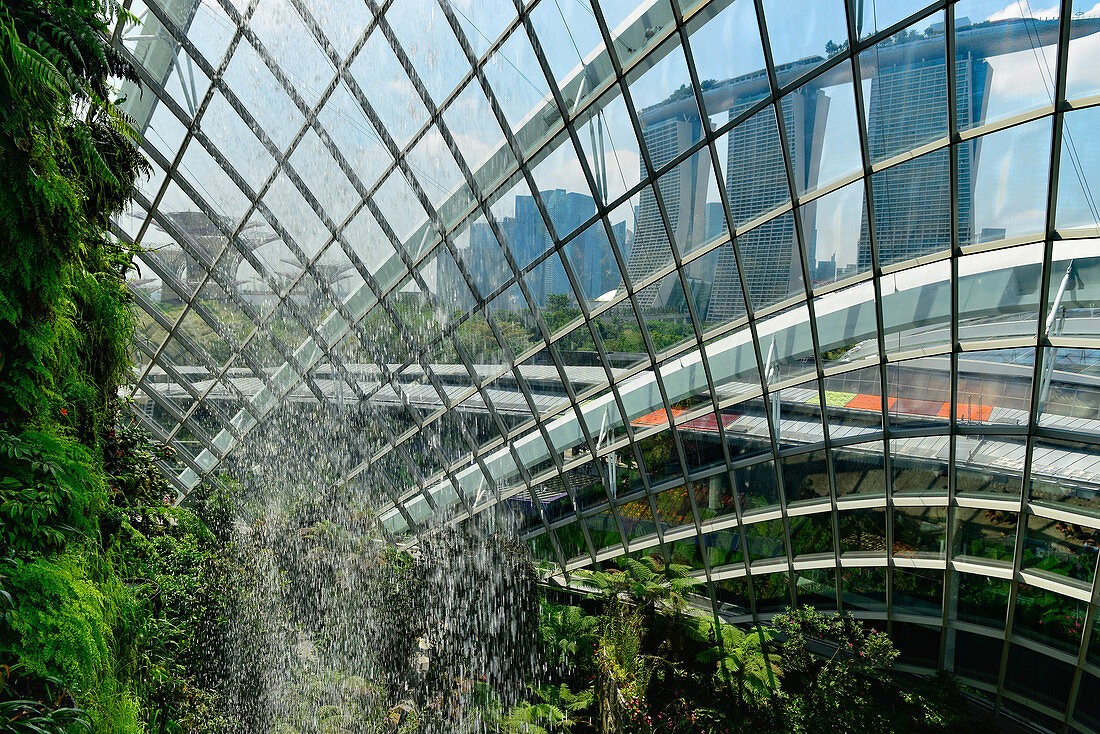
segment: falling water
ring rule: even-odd
[[[321,409],[285,409],[243,446],[234,473],[238,480],[230,574],[232,611],[217,654],[227,708],[251,732],[484,732],[486,710],[506,710],[522,696],[539,669],[535,641],[538,604],[534,576],[522,546],[500,521],[466,524],[461,528],[440,527],[407,552],[400,552],[374,532],[371,511],[385,495],[369,483],[335,487],[332,478],[346,472],[360,454],[364,434],[351,420]]]

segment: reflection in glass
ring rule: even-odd
[[[955,510],[955,528],[954,532],[955,556],[970,559],[980,559],[1004,565],[1010,565],[1014,549],[1017,519],[1017,513],[990,509],[986,510],[965,508],[960,507]]]

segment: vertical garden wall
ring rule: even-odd
[[[216,723],[197,645],[217,628],[220,605],[211,595],[218,541],[194,513],[169,506],[169,487],[152,462],[165,452],[120,415],[117,393],[129,370],[132,315],[124,280],[134,253],[108,233],[109,218],[128,204],[136,179],[147,170],[129,120],[120,111],[112,81],[137,78],[110,43],[110,29],[122,10],[119,3],[94,1],[6,0],[0,4],[0,581],[0,726],[12,732],[94,731],[99,732],[198,731]]]

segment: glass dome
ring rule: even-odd
[[[340,483],[384,487],[381,527],[401,544],[436,524],[504,510],[515,518],[532,555],[560,576],[628,554],[659,553],[706,579],[706,602],[731,621],[766,620],[791,603],[851,611],[891,630],[907,670],[949,669],[997,704],[1051,727],[1100,728],[1100,636],[1093,640],[1100,516],[1100,217],[1090,184],[1100,172],[1100,9],[1067,1],[1047,10],[1008,0],[816,0],[476,0],[131,0],[140,24],[117,28],[114,39],[137,62],[144,84],[124,90],[153,171],[114,231],[145,248],[130,284],[138,316],[131,408],[178,455],[162,467],[182,496],[227,470],[241,441],[287,404],[328,405],[359,422],[364,437]]]

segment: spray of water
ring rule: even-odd
[[[370,479],[338,487],[333,481],[369,451],[364,432],[344,416],[300,407],[285,409],[244,445],[232,470],[241,488],[236,499],[229,618],[219,654],[227,707],[249,732],[309,733],[342,732],[481,732],[490,730],[489,719],[527,695],[526,684],[538,677],[541,667],[536,642],[538,607],[536,580],[523,548],[502,517],[457,528],[441,525],[404,553],[385,543],[375,530],[371,511],[384,496]]]

